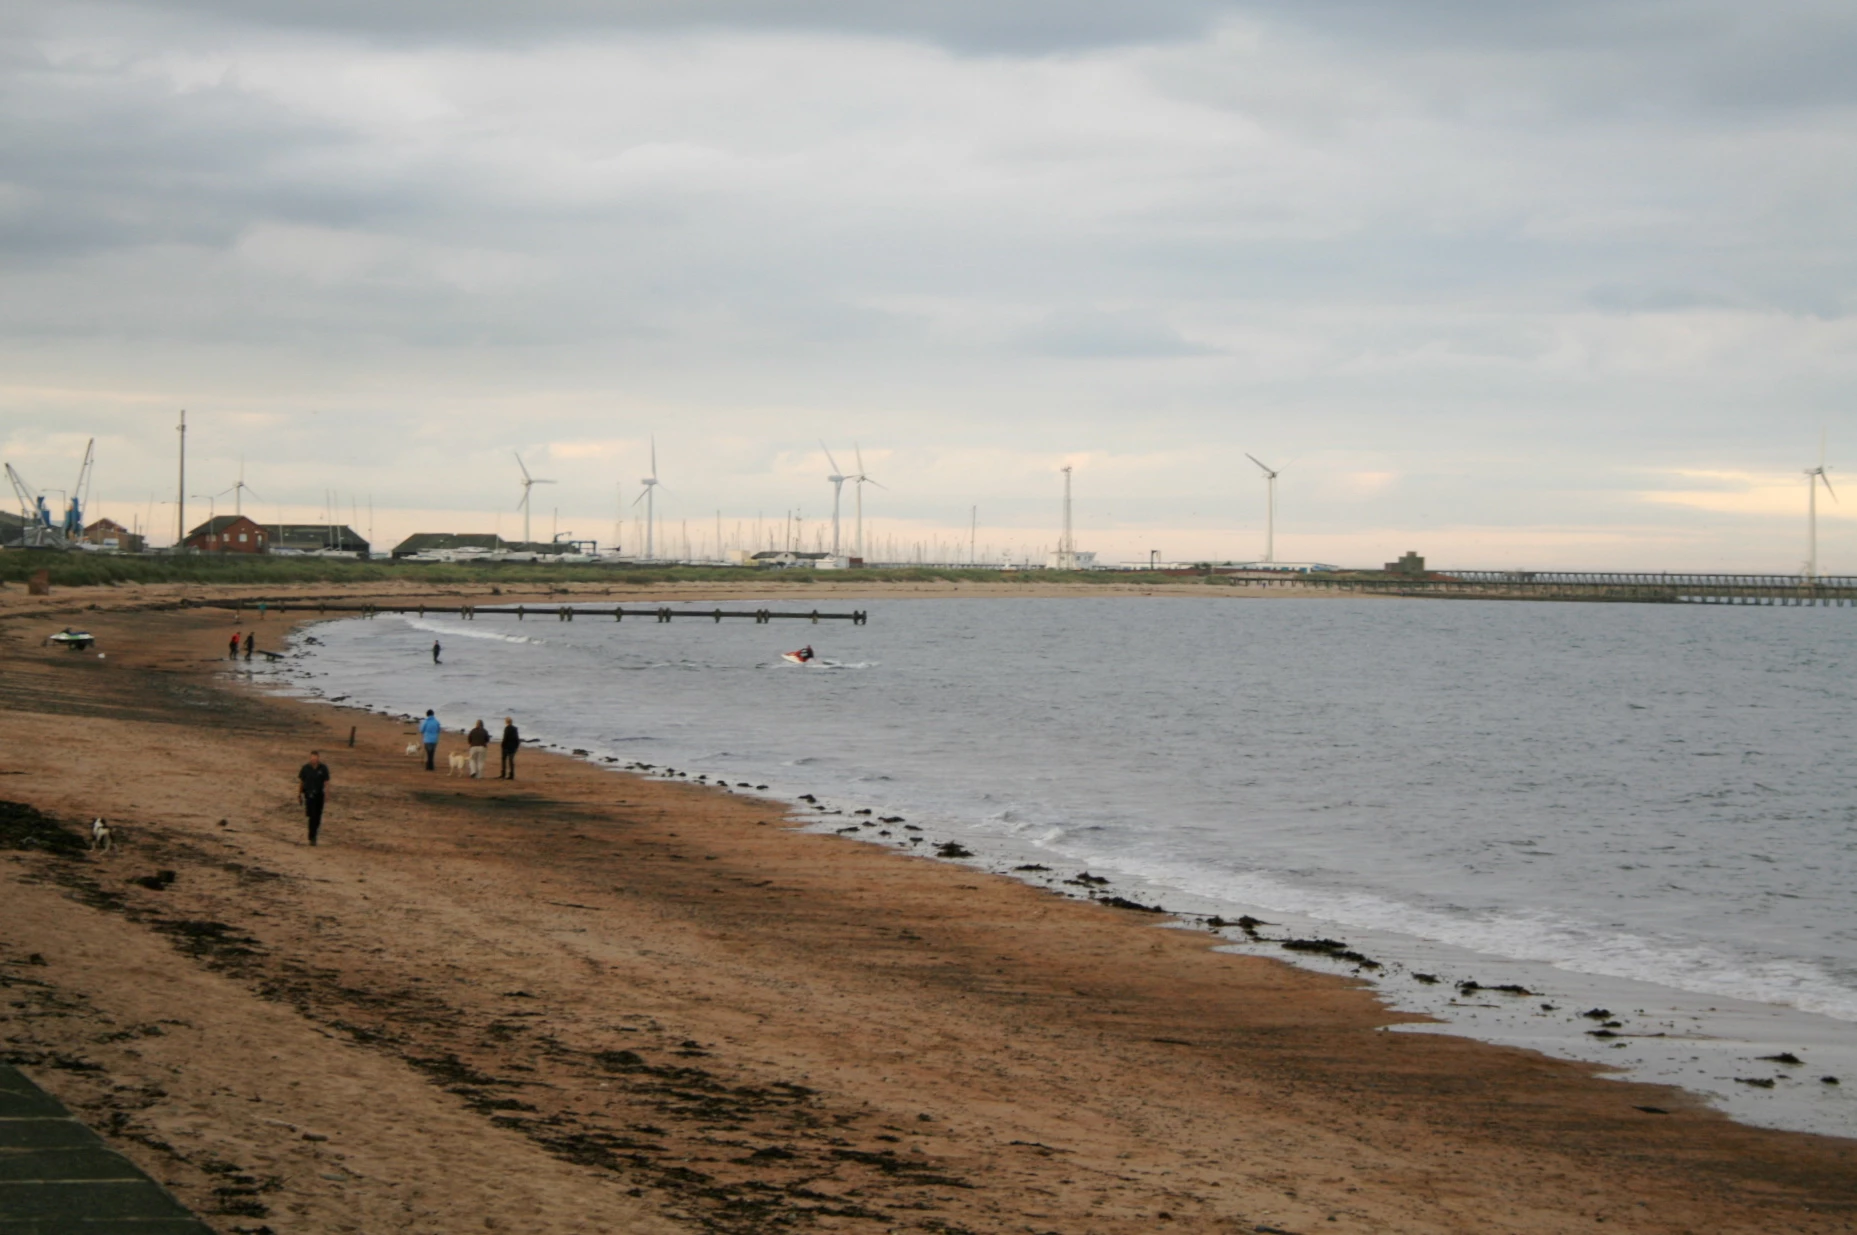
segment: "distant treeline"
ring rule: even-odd
[[[789,583],[958,581],[1046,583],[1054,582],[1127,583],[1131,577],[1123,572],[1038,570],[1024,572],[921,567],[859,570],[758,569],[751,567],[660,565],[641,567],[537,563],[428,563],[330,558],[215,555],[142,556],[29,550],[0,551],[0,583],[22,584],[41,569],[49,572],[51,584],[62,587],[167,583],[278,585],[388,582],[485,583],[520,589],[529,585],[576,583],[639,585],[659,583],[776,581]]]

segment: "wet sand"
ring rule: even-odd
[[[76,823],[106,814],[126,837],[107,858],[0,848],[0,966],[5,1054],[224,1232],[551,1231],[1295,1232],[1847,1231],[1857,1227],[1857,1142],[1741,1127],[1667,1089],[1602,1080],[1584,1066],[1450,1037],[1383,1032],[1399,1019],[1349,981],[1212,950],[1212,938],[960,868],[791,829],[781,805],[524,752],[517,782],[455,778],[405,755],[409,724],[256,694],[224,675],[231,613],[145,608],[192,587],[0,594],[0,796]],[[310,745],[323,747],[335,774],[322,846],[307,847],[293,777]],[[45,634],[78,620],[100,635],[104,660],[39,647]],[[651,600],[724,592],[653,588]]]

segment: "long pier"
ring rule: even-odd
[[[1624,603],[1857,607],[1857,577],[1818,577],[1721,574],[1455,571],[1431,573],[1419,578],[1388,575],[1329,578],[1319,575],[1296,575],[1290,586],[1330,591],[1423,598]]]
[[[640,607],[576,605],[443,605],[420,602],[396,605],[296,599],[282,600],[237,598],[192,603],[205,607],[227,608],[238,612],[255,609],[261,613],[315,613],[321,615],[348,613],[371,618],[381,613],[450,615],[471,622],[482,616],[507,616],[523,622],[529,617],[571,622],[579,618],[607,618],[621,622],[626,616],[666,624],[678,618],[706,619],[718,624],[725,619],[749,620],[761,625],[777,621],[848,621],[855,625],[868,624],[868,611],[856,610],[846,612],[802,611],[779,611],[765,608],[747,609],[698,609],[667,606]]]

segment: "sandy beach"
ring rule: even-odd
[[[960,868],[793,829],[784,806],[732,791],[645,780],[559,756],[525,751],[516,782],[459,778],[406,755],[410,724],[262,694],[227,670],[225,640],[243,617],[172,603],[207,590],[178,586],[0,594],[0,797],[78,826],[106,815],[124,840],[110,856],[50,853],[31,813],[8,809],[0,826],[0,944],[4,1053],[222,1232],[702,1231],[1037,1232],[1827,1232],[1857,1230],[1857,1142],[1742,1127],[1666,1088],[1606,1081],[1581,1065],[1447,1036],[1386,1033],[1400,1018],[1349,981],[1215,950],[1210,936]],[[312,746],[334,770],[322,845],[307,846],[293,778]],[[1023,585],[810,585],[794,592],[815,596],[1035,594]],[[44,636],[70,623],[96,632],[104,658],[43,647]],[[781,595],[766,587],[651,589],[649,601]],[[639,597],[638,591],[576,587],[534,599]],[[284,622],[260,626],[260,647],[281,645]],[[1208,591],[1191,581],[1131,591]]]

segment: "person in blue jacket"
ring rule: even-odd
[[[440,724],[433,710],[429,709],[420,725],[420,732],[426,755],[426,770],[431,771],[435,770],[435,756],[442,729]]]

